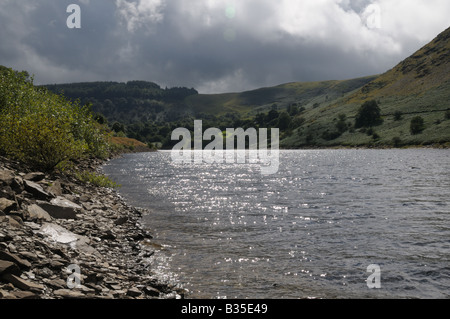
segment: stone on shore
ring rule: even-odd
[[[42,292],[45,288],[44,286],[25,280],[15,275],[11,274],[2,274],[2,279],[12,284],[16,287],[23,290],[27,291]]]
[[[127,291],[127,295],[133,297],[138,297],[143,294],[142,293],[137,287],[133,287],[131,288]]]
[[[82,207],[70,201],[63,197],[58,197],[51,200],[50,203],[46,202],[38,201],[38,205],[44,210],[52,217],[56,219],[76,219],[78,218],[77,214],[81,213]]]
[[[6,185],[10,185],[14,179],[15,175],[13,171],[7,170],[0,170],[0,184]]]
[[[5,198],[0,198],[0,211],[3,211],[4,213],[8,213],[13,210],[16,210],[17,208],[17,204],[15,201],[9,200]]]
[[[24,180],[24,184],[25,190],[35,196],[35,197],[39,199],[46,200],[52,197],[51,195],[42,188],[42,186],[34,182],[26,180]]]
[[[12,262],[19,266],[22,269],[30,269],[31,267],[32,266],[30,262],[21,258],[16,255],[6,251],[1,251],[0,249],[0,259],[3,260]]]
[[[66,299],[79,299],[86,298],[85,294],[75,290],[65,289],[58,289],[60,290],[56,290],[53,292],[55,296],[60,297]]]
[[[43,209],[37,205],[35,204],[34,204],[28,207],[28,215],[29,220],[34,221],[38,220],[38,221],[42,220],[43,221],[51,222],[52,220],[51,216]]]
[[[34,182],[38,182],[43,180],[44,178],[45,180],[45,174],[41,172],[32,172],[34,173],[29,173],[24,176],[23,175],[23,179]]]
[[[20,270],[18,266],[14,263],[9,261],[1,260],[0,261],[0,275],[7,274],[11,274],[20,275]]]
[[[0,156],[0,299],[81,299],[85,298],[106,299],[143,299],[164,298],[175,295],[184,296],[185,292],[169,284],[159,282],[151,268],[153,251],[162,247],[152,246],[150,252],[145,245],[152,237],[139,222],[144,211],[127,205],[121,197],[112,190],[83,183],[72,176],[55,171],[48,175],[37,172],[31,173],[19,163]],[[79,269],[80,288],[68,289],[68,283]],[[93,169],[103,162],[99,161],[84,168],[85,163],[77,163],[77,170]]]

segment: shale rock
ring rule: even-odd
[[[38,201],[38,205],[44,210],[52,217],[58,219],[76,219],[78,218],[77,214],[80,213],[82,208],[78,205],[62,197],[58,197],[51,200],[50,203],[46,202]]]
[[[0,198],[0,211],[3,211],[4,213],[8,213],[13,210],[17,209],[17,204],[15,201],[9,200],[5,198]]]
[[[35,204],[34,204],[29,207],[28,208],[28,219],[32,221],[44,221],[51,222],[52,220],[51,216],[43,209],[39,206]]]
[[[20,275],[20,270],[18,266],[14,263],[9,261],[1,260],[0,261],[0,275],[7,274],[11,274]]]
[[[0,170],[0,184],[6,185],[10,185],[14,179],[15,177],[15,175],[13,171],[7,170]]]
[[[30,171],[18,163],[4,158],[0,156],[0,299],[133,299],[181,297],[185,296],[185,291],[165,282],[161,282],[153,272],[151,267],[154,252],[163,249],[157,245],[151,243],[152,235],[139,224],[140,218],[147,212],[130,206],[113,190],[84,184],[73,178],[56,172],[51,175]],[[90,163],[78,163],[78,170],[94,169],[102,161],[94,161]],[[71,290],[68,284],[79,279],[80,285]]]
[[[24,180],[24,184],[25,190],[33,195],[37,198],[39,199],[46,200],[52,197],[49,193],[44,190],[40,185],[34,182],[26,180]]]
[[[24,176],[23,175],[23,179],[30,181],[36,182],[43,181],[41,180],[45,179],[45,174],[40,172],[31,172],[33,173],[29,173]]]

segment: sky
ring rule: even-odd
[[[446,0],[0,0],[0,64],[20,71],[25,70],[34,75],[35,84],[45,84],[102,81],[124,82],[134,80],[152,81],[164,87],[180,86],[197,89],[201,93],[239,92],[291,82],[341,80],[384,73],[429,42],[449,26],[450,1]],[[73,11],[66,12],[70,4],[80,5],[80,28],[69,28],[67,21],[76,22]]]

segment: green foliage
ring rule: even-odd
[[[109,151],[108,145],[102,131],[94,120],[88,106],[82,106],[78,103],[69,103],[62,97],[50,93],[45,89],[35,87],[26,72],[16,72],[11,69],[3,68],[0,73],[0,100],[2,104],[0,112],[0,149],[2,153],[34,167],[47,171],[52,169],[62,162],[73,159],[79,159],[85,156],[105,157]]]
[[[372,135],[372,138],[375,140],[379,140],[380,139],[380,135],[378,133],[374,132]]]
[[[410,131],[412,135],[416,135],[422,133],[425,129],[425,123],[424,119],[420,116],[416,116],[411,120],[410,127]]]
[[[348,129],[347,120],[347,118],[345,114],[341,114],[340,113],[338,122],[336,124],[336,128],[340,134],[341,134],[345,133]]]
[[[292,121],[291,117],[287,112],[283,112],[279,115],[278,120],[278,122],[277,127],[282,131],[288,129]]]
[[[396,121],[400,121],[402,119],[403,113],[400,111],[396,111],[394,114],[394,120]]]
[[[381,125],[383,121],[381,117],[381,111],[376,101],[372,100],[364,103],[360,108],[356,117],[355,126],[357,128],[365,127],[369,127]]]
[[[395,147],[397,148],[402,146],[403,143],[401,138],[399,137],[394,137],[392,140],[392,142],[394,146]]]
[[[340,137],[342,134],[339,132],[332,132],[326,131],[322,133],[322,138],[327,141],[331,141],[336,139]]]
[[[447,111],[446,111],[445,115],[445,119],[448,120],[450,120],[450,110],[449,110]]]
[[[120,186],[109,178],[107,176],[98,174],[94,172],[91,172],[85,171],[81,173],[75,173],[75,177],[84,183],[89,183],[96,186],[110,188],[119,188]]]

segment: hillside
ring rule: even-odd
[[[262,88],[246,92],[210,95],[206,95],[202,94],[190,96],[186,99],[186,104],[193,110],[198,113],[199,112],[219,114],[225,114],[228,112],[237,112],[242,115],[250,115],[270,111],[275,103],[278,109],[286,109],[293,104],[307,108],[311,108],[318,105],[328,105],[333,101],[363,86],[376,78],[376,76],[372,76],[362,78],[340,81],[308,82],[297,82],[279,85],[274,87]]]
[[[320,146],[343,145],[353,146],[373,144],[378,145],[391,145],[394,138],[397,144],[422,144],[445,143],[450,141],[450,122],[448,118],[448,111],[450,107],[450,27],[431,42],[393,68],[362,87],[355,92],[327,106],[323,106],[314,111],[308,112],[304,114],[307,124],[304,128],[283,141],[284,147],[301,147],[312,143]],[[328,140],[322,138],[325,132],[333,132],[339,114],[343,114],[352,124],[361,104],[371,100],[377,101],[384,121],[383,124],[372,129],[376,133],[375,137],[367,134],[367,130],[350,130],[337,138]],[[421,116],[425,122],[425,129],[422,134],[414,135],[410,133],[410,124],[412,117]]]
[[[107,82],[81,83],[45,86],[52,91],[60,93],[71,99],[80,99],[82,103],[91,103],[94,111],[103,115],[114,131],[144,142],[170,148],[173,144],[170,138],[172,130],[178,127],[192,128],[194,119],[202,119],[205,126],[225,129],[229,127],[277,127],[281,129],[282,147],[289,148],[343,146],[392,146],[442,144],[450,142],[450,63],[450,27],[428,44],[384,74],[339,81],[309,82],[297,82],[243,92],[220,94],[199,94],[195,89],[179,88],[163,89],[153,82],[135,81],[125,83]],[[367,101],[376,101],[381,113],[381,121],[376,126],[355,128],[355,120],[361,106]],[[411,120],[419,115],[424,123],[419,132],[412,134],[410,128]]]

